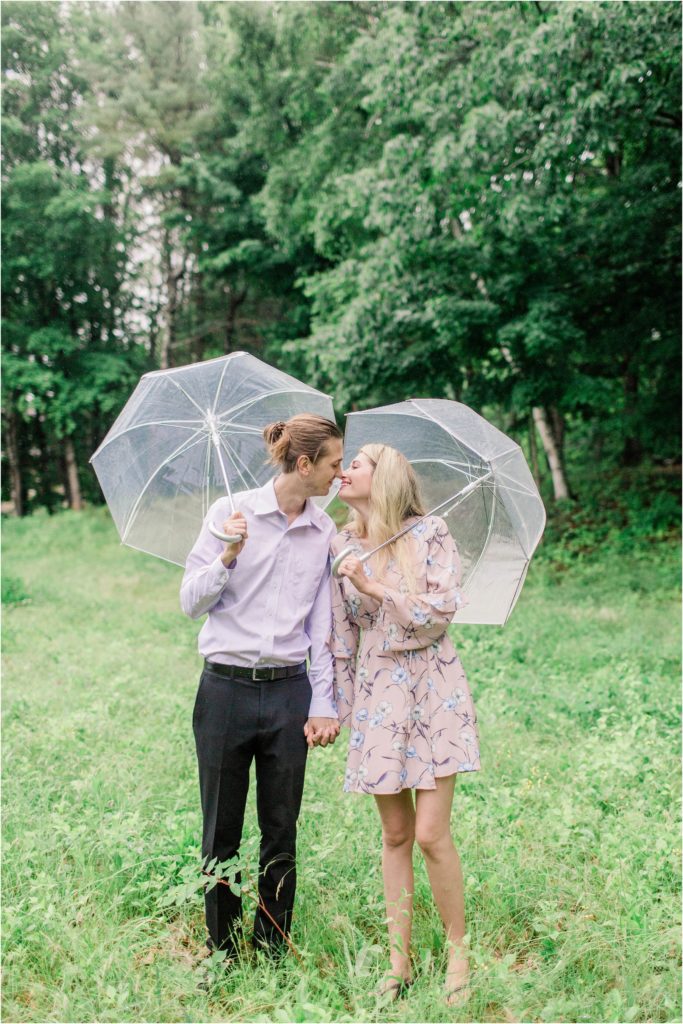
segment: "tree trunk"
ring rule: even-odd
[[[617,151],[605,153],[605,167],[609,177],[617,178],[621,175],[622,159],[621,147]]]
[[[226,320],[224,344],[224,353],[228,354],[234,350],[235,325],[237,312],[239,308],[246,299],[247,292],[246,287],[239,292],[233,292],[231,289],[228,308],[226,315]]]
[[[547,459],[551,474],[553,484],[554,498],[557,501],[569,498],[569,490],[562,464],[561,453],[554,435],[545,409],[541,407],[534,407],[532,411],[533,419],[540,436]]]
[[[13,515],[20,517],[24,515],[24,505],[23,501],[21,467],[19,448],[19,427],[17,413],[9,401],[6,412],[7,420],[6,443],[10,476],[10,490],[13,507]]]
[[[563,455],[564,451],[565,431],[565,421],[563,416],[556,406],[550,406],[548,409],[554,437],[559,451],[562,462],[564,462]]]
[[[166,277],[167,298],[166,313],[166,329],[162,335],[160,350],[160,369],[167,369],[171,366],[172,354],[176,341],[177,299],[177,277],[174,271],[169,268]]]
[[[164,252],[163,263],[166,287],[166,330],[163,335],[160,351],[160,369],[167,369],[171,367],[173,362],[173,354],[177,339],[178,300],[178,286],[185,269],[184,264],[177,270],[173,268],[172,247],[168,233],[166,233],[163,250]]]
[[[149,342],[149,356],[153,366],[156,359],[158,341],[159,337],[163,330],[162,325],[162,300],[158,292],[153,303],[150,300],[150,327],[148,336]]]
[[[59,464],[59,457],[55,458],[48,440],[45,424],[43,416],[33,417],[33,427],[35,434],[34,453],[37,449],[36,455],[38,466],[37,483],[37,495],[41,503],[47,510],[49,515],[53,515],[60,503],[53,487],[55,475],[55,466]]]
[[[200,362],[204,359],[206,345],[208,338],[206,327],[206,295],[204,285],[204,273],[197,271],[194,276],[195,286],[193,290],[193,295],[195,306],[197,313],[198,324],[193,345],[195,361]]]
[[[115,344],[115,338],[114,331],[116,327],[118,299],[120,284],[121,256],[114,247],[115,233],[109,236],[106,248],[107,275],[108,285],[106,289],[109,301],[108,306],[104,306],[104,324],[106,341],[108,345]],[[103,159],[103,166],[105,184],[104,193],[106,200],[102,205],[103,218],[105,223],[114,226],[125,225],[125,216],[121,220],[117,215],[115,196],[118,185],[116,170],[116,159],[110,156]],[[127,206],[129,200],[127,196],[125,202]]]
[[[538,452],[536,440],[536,428],[534,422],[533,414],[529,413],[529,425],[528,429],[529,441],[530,457],[532,474],[537,487],[540,491],[541,484],[540,475],[540,469],[538,459]]]
[[[83,507],[75,453],[73,442],[71,438],[66,438],[64,444],[64,454],[66,466],[70,508],[75,511],[81,511]]]
[[[621,459],[622,465],[626,467],[633,467],[639,465],[642,460],[643,453],[641,441],[633,431],[633,423],[637,405],[639,380],[637,370],[628,365],[623,379],[626,432]]]

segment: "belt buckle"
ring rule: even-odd
[[[274,677],[274,668],[260,668],[255,665],[252,669],[252,681],[261,681],[272,680]]]

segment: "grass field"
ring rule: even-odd
[[[180,570],[120,546],[105,509],[4,523],[4,1021],[680,1021],[679,649],[678,545],[663,541],[556,560],[546,549],[534,563],[519,603],[506,629],[463,627],[452,632],[470,678],[480,720],[483,771],[457,785],[452,825],[464,866],[474,992],[464,1010],[449,1010],[442,1004],[443,942],[421,858],[416,856],[415,986],[388,1011],[372,993],[385,961],[378,819],[371,798],[341,794],[346,736],[331,750],[315,750],[309,761],[299,840],[299,890],[293,938],[302,958],[278,967],[248,956],[227,977],[201,959],[204,935],[201,899],[194,885],[199,857],[200,814],[190,717],[198,675],[197,624],[183,618],[177,605]],[[255,867],[255,818],[251,799],[244,854]],[[204,970],[213,982],[207,995],[196,986]],[[188,898],[175,907],[169,901],[184,883]]]

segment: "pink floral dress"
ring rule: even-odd
[[[436,516],[419,520],[408,535],[414,548],[416,586],[411,593],[395,562],[390,561],[382,581],[386,586],[383,604],[358,592],[347,578],[332,578],[333,623],[331,646],[335,661],[334,694],[341,724],[351,727],[344,791],[391,795],[405,789],[435,789],[435,778],[480,769],[475,710],[464,671],[446,630],[465,600],[459,589],[460,563],[455,545],[444,521]],[[350,545],[359,557],[368,547],[368,543],[343,530],[332,541],[333,557]],[[364,564],[365,574],[372,576],[372,559]]]

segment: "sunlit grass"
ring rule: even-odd
[[[519,604],[506,629],[454,628],[454,636],[469,674],[480,717],[483,771],[458,781],[452,823],[464,868],[474,976],[472,1000],[463,1011],[446,1010],[442,1000],[444,942],[422,863],[416,856],[415,984],[406,999],[387,1010],[372,994],[385,960],[378,821],[371,798],[341,794],[346,741],[311,756],[299,834],[300,868],[294,939],[303,963],[291,958],[282,968],[248,956],[226,977],[217,973],[209,995],[200,992],[204,932],[200,898],[171,911],[162,907],[165,894],[198,864],[200,832],[199,800],[190,719],[199,666],[195,643],[199,625],[183,618],[178,607],[178,569],[119,546],[107,514],[102,510],[5,523],[4,546],[4,1009],[4,1021],[375,1021],[675,1021],[681,1018],[679,984],[679,661],[678,558],[676,545],[644,545],[618,557],[611,551],[556,566],[546,552],[533,567]],[[247,851],[257,838],[252,799],[246,825]]]

